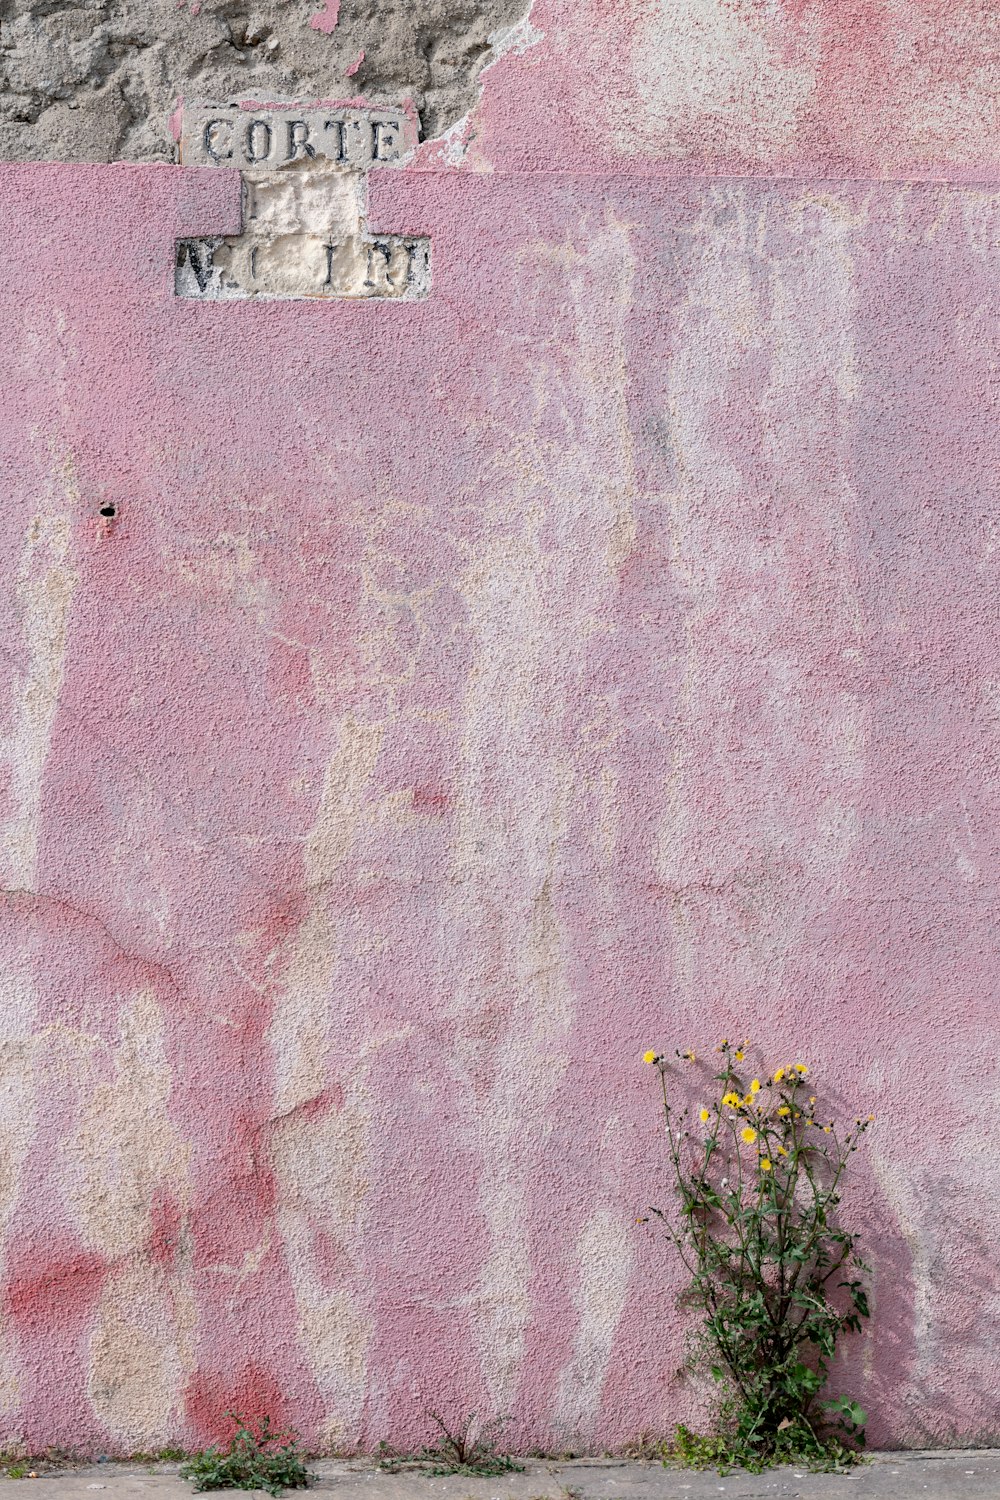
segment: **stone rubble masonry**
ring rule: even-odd
[[[465,114],[476,100],[478,73],[492,55],[491,39],[501,36],[525,13],[528,0],[326,0],[231,0],[29,0],[0,0],[0,160],[115,161],[175,161],[178,148],[169,122],[182,96],[224,101],[252,93],[272,101],[330,97],[331,91],[415,100],[423,136],[438,135]]]

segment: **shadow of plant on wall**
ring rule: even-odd
[[[676,1212],[648,1211],[664,1224],[691,1278],[681,1304],[703,1316],[690,1361],[708,1369],[721,1390],[716,1433],[703,1437],[682,1426],[677,1429],[671,1455],[688,1466],[759,1469],[787,1460],[832,1469],[857,1461],[868,1416],[849,1398],[820,1401],[839,1338],[859,1331],[870,1310],[863,1278],[868,1269],[857,1253],[858,1235],[840,1225],[837,1216],[846,1165],[873,1119],[860,1117],[842,1134],[835,1121],[820,1117],[805,1063],[780,1066],[769,1077],[747,1079],[746,1048],[723,1040],[717,1051],[722,1060],[711,1081],[712,1097],[696,1106],[677,1071],[695,1062],[694,1052],[674,1053],[675,1062],[652,1050],[643,1059],[659,1071],[668,1147],[678,1205]]]

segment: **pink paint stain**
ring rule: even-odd
[[[359,52],[357,57],[353,63],[346,69],[346,76],[351,77],[357,73],[361,66],[365,58],[365,49],[362,48]]]
[[[325,0],[325,9],[312,17],[310,21],[311,28],[329,35],[333,32],[338,24],[341,0]]]

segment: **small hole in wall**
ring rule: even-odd
[[[110,519],[115,519],[117,512],[116,504],[110,503],[100,507],[99,513],[103,518]]]

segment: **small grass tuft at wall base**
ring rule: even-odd
[[[397,1454],[385,1444],[380,1444],[377,1459],[380,1467],[391,1473],[409,1470],[434,1476],[461,1475],[490,1477],[513,1472],[523,1472],[523,1466],[497,1449],[498,1434],[506,1422],[503,1418],[477,1425],[476,1413],[471,1413],[454,1427],[449,1426],[436,1412],[427,1412],[441,1433],[437,1442],[409,1454]]]
[[[232,1413],[226,1413],[235,1423],[236,1431],[228,1451],[213,1447],[198,1452],[180,1468],[180,1476],[192,1483],[196,1492],[224,1489],[259,1490],[276,1497],[288,1490],[308,1488],[310,1480],[294,1433],[275,1432],[266,1416],[256,1427]]]
[[[841,1469],[858,1460],[868,1414],[851,1398],[820,1399],[841,1337],[859,1331],[869,1314],[864,1265],[857,1252],[858,1236],[838,1222],[845,1170],[873,1118],[858,1116],[845,1130],[820,1109],[806,1063],[793,1062],[751,1079],[745,1060],[748,1046],[723,1041],[716,1051],[722,1061],[701,1069],[693,1052],[676,1052],[676,1064],[656,1051],[646,1052],[644,1061],[659,1068],[669,1156],[678,1208],[674,1211],[649,1210],[666,1228],[690,1279],[680,1304],[702,1316],[690,1363],[708,1371],[720,1392],[714,1433],[705,1436],[679,1426],[668,1457],[691,1468],[743,1468],[755,1472],[788,1461],[818,1469]],[[685,1073],[683,1080],[673,1075],[677,1064]]]
[[[153,1467],[162,1463],[182,1463],[188,1456],[186,1449],[175,1446],[167,1446],[160,1449],[151,1451],[142,1450],[124,1455],[119,1461],[135,1464],[142,1464],[148,1467]]]

